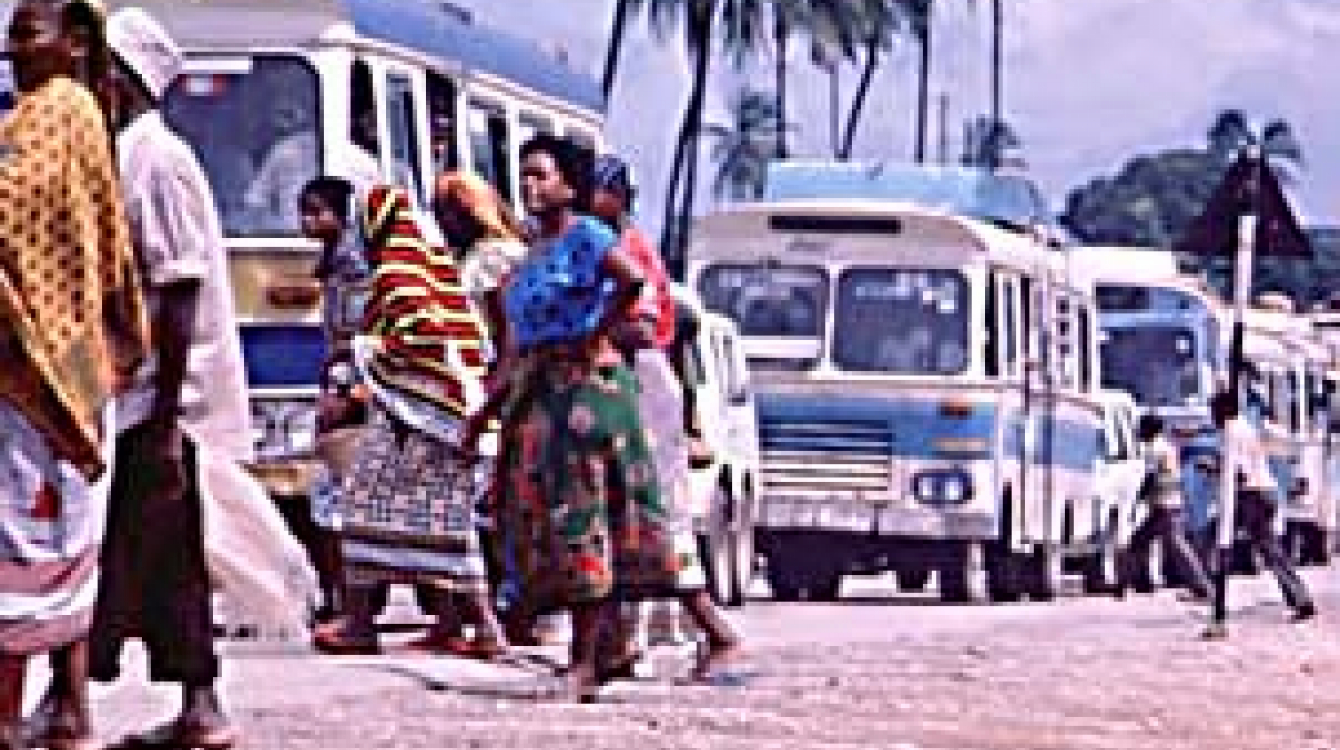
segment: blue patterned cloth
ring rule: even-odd
[[[614,301],[616,284],[604,269],[604,259],[618,239],[610,229],[593,218],[581,217],[558,239],[538,243],[524,262],[516,269],[505,293],[505,311],[519,346],[524,350],[543,344],[569,342],[580,339],[594,332]]]

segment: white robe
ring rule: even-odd
[[[142,114],[118,135],[117,148],[127,209],[150,310],[157,312],[156,289],[187,279],[199,282],[195,321],[181,401],[180,425],[196,445],[206,558],[212,578],[235,610],[243,611],[250,624],[297,636],[306,631],[307,606],[317,598],[316,578],[304,550],[292,536],[267,492],[243,467],[253,458],[247,388],[222,232],[210,186],[190,147],[168,129],[158,112]],[[135,384],[117,406],[122,431],[146,419],[153,401],[153,361],[136,375]]]

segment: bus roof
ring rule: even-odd
[[[1080,246],[1075,249],[1076,258],[1082,261],[1082,266],[1095,282],[1132,282],[1141,283],[1162,282],[1185,283],[1185,277],[1180,277],[1175,256],[1171,251],[1156,248],[1111,246]]]
[[[454,62],[468,72],[474,71],[494,75],[594,112],[604,111],[603,98],[594,77],[572,69],[536,44],[511,34],[475,23],[470,13],[435,0],[108,0],[109,7],[143,6],[163,22],[181,45],[189,49],[253,47],[302,46],[333,35],[343,23],[358,34],[431,57]]]
[[[1041,193],[1034,184],[1022,176],[993,174],[979,169],[951,166],[809,160],[792,160],[770,163],[766,183],[765,200],[772,202],[808,202],[883,201],[909,204],[1018,228],[1045,228],[1057,238],[1063,237]]]

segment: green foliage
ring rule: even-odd
[[[1201,212],[1238,152],[1247,145],[1260,148],[1274,170],[1287,185],[1303,161],[1303,150],[1287,122],[1271,120],[1257,133],[1242,110],[1230,109],[1220,113],[1207,132],[1205,148],[1180,148],[1132,158],[1115,176],[1097,178],[1070,193],[1060,222],[1082,242],[1092,244],[1166,247],[1174,243]],[[1253,293],[1285,292],[1305,306],[1324,298],[1340,283],[1340,231],[1312,232],[1316,255],[1311,261],[1271,257],[1259,258],[1253,273]],[[1182,258],[1185,270],[1203,273],[1218,290],[1227,295],[1231,289],[1231,258]]]
[[[745,87],[735,93],[730,104],[731,121],[727,124],[711,122],[704,127],[704,133],[712,139],[712,156],[718,167],[713,191],[719,196],[726,196],[733,200],[756,200],[761,198],[765,184],[767,164],[777,156],[777,134],[783,126],[780,112],[774,93]]]

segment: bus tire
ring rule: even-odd
[[[1033,552],[1027,559],[1027,592],[1032,601],[1049,602],[1054,600],[1062,593],[1064,582],[1064,560],[1060,550],[1056,546],[1044,543],[1036,546]]]
[[[732,596],[727,605],[733,608],[743,607],[747,601],[749,589],[754,580],[756,569],[756,550],[755,535],[752,518],[746,518],[739,524],[739,528],[732,536],[732,581],[733,587]]]
[[[983,544],[979,542],[967,542],[956,545],[939,570],[939,585],[941,597],[944,602],[975,604],[985,603],[989,600],[988,577]]]
[[[1115,590],[1119,583],[1119,551],[1117,542],[1118,534],[1118,516],[1114,510],[1109,517],[1098,552],[1086,558],[1084,564],[1084,591],[1089,594],[1107,594]]]
[[[900,591],[911,593],[920,593],[928,586],[931,573],[930,569],[920,568],[910,568],[895,571],[895,575]]]
[[[697,534],[697,540],[700,560],[706,580],[708,590],[714,602],[719,606],[726,606],[733,596],[733,584],[731,553],[728,535],[718,523],[711,533]]]

